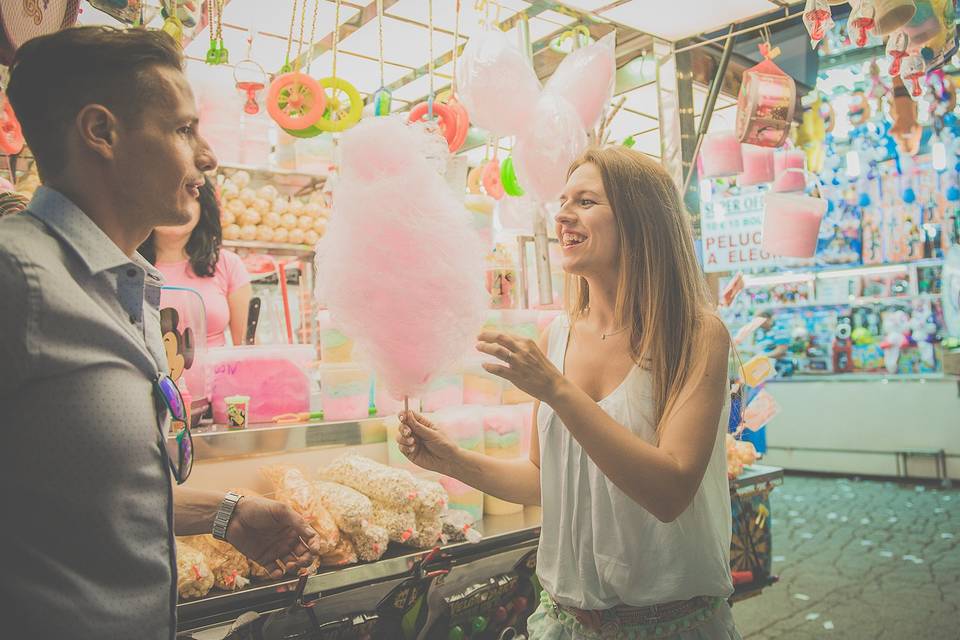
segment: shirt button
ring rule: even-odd
[[[129,320],[131,324],[136,324],[137,320],[134,315],[131,314],[129,317]]]
[[[128,269],[126,273],[128,277],[132,278],[136,276],[136,272],[137,273],[135,269],[131,268],[132,269]]]

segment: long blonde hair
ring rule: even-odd
[[[641,153],[620,146],[589,149],[570,167],[570,173],[583,164],[592,164],[599,170],[607,198],[615,218],[619,235],[618,280],[614,312],[617,326],[629,327],[631,353],[635,361],[650,369],[658,437],[661,433],[664,420],[699,359],[695,357],[698,338],[704,317],[709,313],[709,297],[705,281],[696,260],[690,221],[674,182],[660,164]],[[585,278],[567,273],[565,282],[567,311],[573,323],[589,308],[589,288]]]

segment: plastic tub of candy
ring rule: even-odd
[[[329,421],[362,419],[368,417],[370,408],[371,372],[363,367],[351,364],[325,364],[320,367],[321,399],[325,420]]]
[[[208,349],[208,356],[212,374],[212,400],[214,423],[226,424],[228,420],[226,398],[232,396],[250,396],[247,423],[271,422],[279,414],[309,412],[312,383],[308,370],[315,357],[315,349],[310,345],[252,345],[246,346],[223,347]]]

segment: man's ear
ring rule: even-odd
[[[88,104],[79,111],[75,119],[75,125],[81,147],[94,153],[107,160],[114,159],[118,135],[118,121],[116,117],[107,107],[97,104]]]

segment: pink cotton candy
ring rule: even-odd
[[[539,81],[530,63],[524,55],[500,29],[489,29],[470,38],[457,62],[457,95],[469,112],[471,122],[495,135],[504,136],[520,134],[534,116],[535,104],[541,89]]]
[[[563,59],[546,84],[545,91],[550,91],[567,99],[577,112],[581,119],[583,127],[590,130],[597,124],[614,91],[616,67],[615,50],[615,31],[612,32],[598,41],[585,47],[574,50]]]
[[[536,103],[536,117],[525,131],[519,135],[513,149],[514,166],[521,184],[537,201],[548,202],[557,199],[565,186],[569,167],[587,146],[587,137],[579,115],[573,106],[564,98],[554,93],[544,91]]]
[[[483,286],[483,250],[469,216],[427,155],[435,146],[422,128],[409,127],[398,117],[382,117],[363,121],[343,135],[341,175],[334,189],[333,214],[325,236],[318,246],[318,296],[329,308],[333,322],[353,341],[362,358],[370,362],[394,397],[413,396],[424,390],[432,375],[453,365],[470,349],[481,326],[487,296]]]

